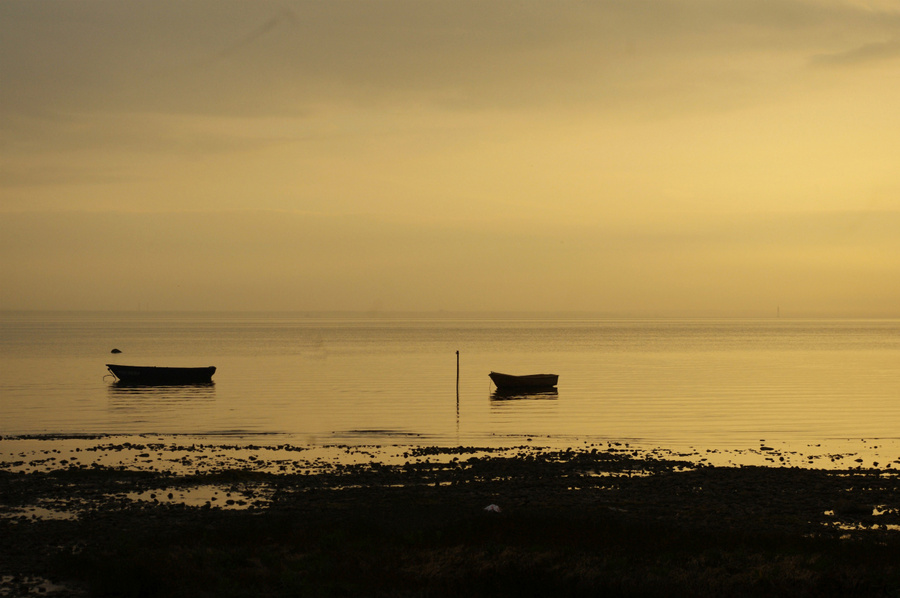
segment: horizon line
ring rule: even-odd
[[[798,320],[803,319],[884,320],[900,319],[900,314],[870,314],[830,311],[786,312],[782,309],[766,314],[759,311],[742,313],[699,311],[669,312],[657,311],[636,312],[593,310],[449,310],[445,309],[429,310],[358,310],[272,309],[64,309],[57,308],[9,309],[0,308],[0,314],[10,315],[67,314],[107,314],[159,316],[172,315],[268,315],[289,315],[294,317],[327,318],[349,317],[374,319],[385,318],[450,318],[454,317],[516,319],[541,318],[590,319],[732,319],[779,320]]]

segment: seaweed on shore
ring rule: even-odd
[[[735,468],[702,467],[680,461],[638,457],[626,451],[552,451],[506,456],[473,456],[460,450],[452,460],[358,464],[283,475],[238,469],[183,475],[85,467],[46,473],[0,473],[0,509],[8,515],[27,505],[69,505],[77,517],[59,519],[19,516],[0,516],[0,568],[6,573],[0,589],[26,587],[24,580],[48,579],[60,585],[47,595],[136,596],[583,596],[591,595],[644,596],[803,596],[893,595],[900,579],[900,516],[897,512],[897,476],[876,470],[831,471],[757,467]],[[206,485],[239,489],[265,498],[239,509],[224,509],[223,501],[193,506],[164,498],[176,489]],[[153,501],[128,498],[134,492],[151,493]],[[483,507],[500,504],[498,512]]]

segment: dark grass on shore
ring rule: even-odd
[[[18,576],[41,576],[95,596],[880,596],[897,595],[900,587],[900,542],[889,529],[897,499],[896,477],[881,471],[834,472],[759,468],[702,468],[685,471],[683,463],[636,459],[626,455],[561,453],[521,458],[484,458],[452,463],[349,468],[331,473],[280,476],[236,471],[187,477],[116,471],[78,470],[39,474],[2,474],[3,505],[20,505],[53,495],[85,506],[77,519],[27,522],[0,519],[4,539],[0,566]],[[135,503],[119,499],[124,489],[168,488],[216,482],[248,489],[265,487],[273,494],[264,508],[231,511],[166,503]],[[483,510],[489,504],[501,505],[501,513]]]

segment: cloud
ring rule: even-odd
[[[216,54],[209,62],[212,63],[222,61],[239,54],[243,51],[248,50],[261,39],[269,35],[279,27],[285,26],[297,28],[299,23],[299,19],[295,13],[287,7],[284,7],[271,18],[245,36]]]
[[[132,111],[244,115],[301,114],[322,103],[345,102],[369,105],[426,104],[455,109],[568,105],[616,106],[623,102],[646,102],[651,95],[677,99],[694,81],[745,86],[759,83],[757,60],[763,60],[772,75],[792,69],[791,53],[840,54],[833,30],[842,30],[841,39],[853,42],[897,29],[897,14],[844,4],[795,1],[621,0],[538,2],[415,1],[409,0],[274,3],[195,0],[187,2],[72,2],[48,0],[42,3],[8,1],[0,6],[0,49],[3,83],[0,95],[4,109],[38,114],[42,111]],[[770,61],[773,54],[784,53],[781,63]]]
[[[894,60],[900,57],[900,38],[889,41],[870,43],[848,50],[832,53],[818,54],[813,57],[811,62],[815,66],[838,66],[847,67]]]

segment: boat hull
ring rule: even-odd
[[[141,385],[175,385],[198,384],[212,384],[212,377],[216,370],[214,366],[202,367],[167,367],[145,366],[133,366],[113,364],[107,364],[107,368],[118,380],[120,384]]]
[[[558,382],[558,375],[554,374],[538,374],[517,376],[494,372],[490,372],[489,376],[495,385],[500,390],[532,390],[549,389],[555,387]]]

